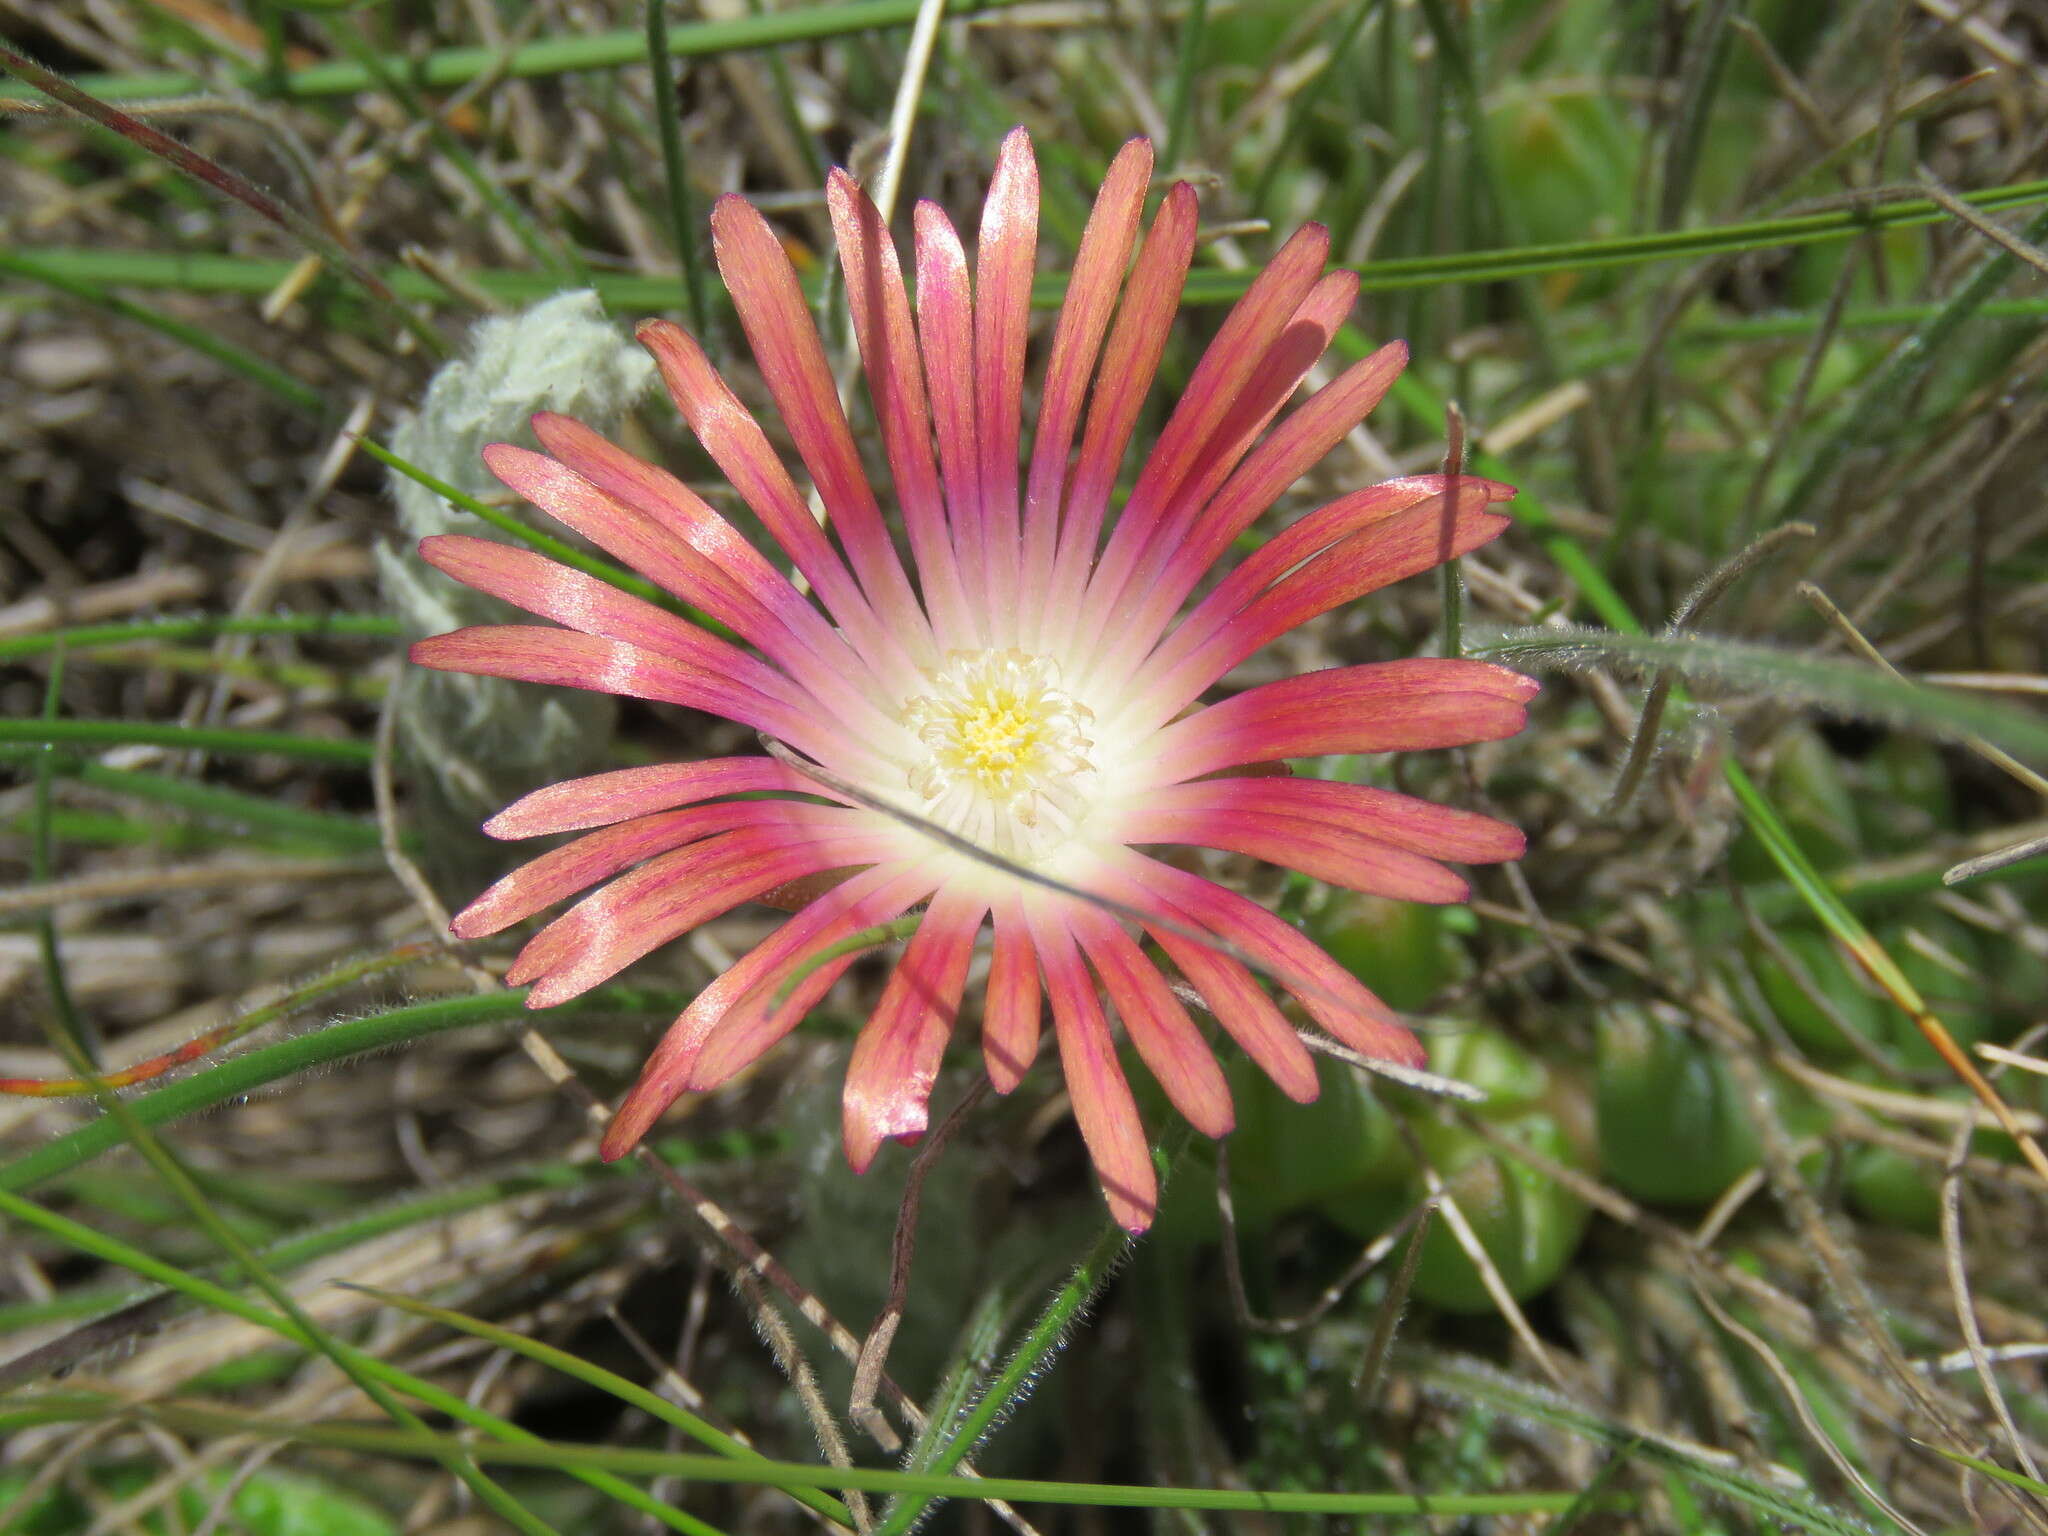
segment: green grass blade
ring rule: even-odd
[[[321,394],[284,370],[230,342],[216,331],[186,322],[154,308],[105,291],[97,285],[81,279],[68,267],[0,248],[0,272],[35,282],[160,333],[182,346],[210,358],[261,387],[295,409],[316,416],[324,413],[325,403]]]
[[[632,65],[645,59],[645,32],[632,28],[550,38],[524,45],[503,59],[495,50],[479,47],[443,48],[418,59],[395,55],[383,59],[386,68],[407,73],[425,90],[456,88],[490,72],[521,79]],[[670,28],[668,49],[677,58],[701,58],[909,25],[915,18],[919,0],[844,0]],[[237,86],[258,94],[296,99],[353,95],[374,88],[375,81],[360,63],[334,61],[287,72],[275,85],[259,67],[235,72]],[[144,100],[206,91],[210,83],[183,72],[146,72],[80,76],[76,84],[105,102]],[[965,15],[1002,8],[1020,0],[953,0],[951,14]],[[0,87],[0,99],[20,98],[24,91]]]
[[[1869,231],[1919,227],[1950,217],[1930,200],[1908,199],[1861,209],[1838,209],[1683,230],[1375,261],[1358,268],[1363,291],[1382,292],[1502,281],[1551,273],[1627,267],[1836,241]],[[210,292],[266,293],[289,273],[292,263],[229,256],[62,247],[30,249],[26,257],[46,267],[61,267],[89,281]],[[664,311],[674,300],[674,279],[598,273],[591,284],[613,310]],[[508,304],[529,303],[557,291],[560,283],[546,273],[483,269],[464,274],[478,289]],[[1190,274],[1183,300],[1192,307],[1234,303],[1251,280],[1248,273],[1198,268]],[[1967,193],[1963,199],[1985,213],[2048,202],[2048,181],[2032,181]],[[446,303],[449,295],[431,278],[400,265],[378,274],[396,297],[409,302]],[[1040,308],[1058,307],[1064,293],[1064,277],[1048,272],[1034,282],[1033,303]]]
[[[1966,693],[1935,688],[1896,678],[1863,663],[1819,657],[1746,641],[1689,632],[1676,635],[1625,634],[1577,628],[1517,630],[1471,647],[1471,654],[1510,665],[1573,670],[1598,665],[1643,677],[1669,668],[1697,684],[1711,681],[1747,691],[1765,692],[1782,701],[1815,706],[1839,715],[1872,720],[1939,738],[1959,741],[1973,736],[2048,761],[2048,724],[2025,710]]]
[[[515,990],[483,996],[461,996],[422,1003],[332,1024],[321,1031],[263,1047],[128,1101],[143,1124],[153,1126],[216,1107],[269,1084],[357,1056],[409,1043],[451,1030],[505,1022],[525,1016],[523,991]],[[103,1116],[0,1165],[0,1191],[23,1191],[105,1153],[122,1141],[119,1126]],[[595,1010],[639,1011],[650,1004],[646,993],[606,988],[549,1015]],[[681,1000],[663,997],[653,1010],[673,1014],[681,1005]]]
[[[335,1343],[347,1368],[474,1428],[504,1438],[507,1449],[543,1453],[533,1460],[512,1460],[514,1465],[555,1466],[618,1501],[656,1518],[688,1536],[724,1536],[716,1528],[661,1503],[600,1466],[564,1464],[540,1438],[382,1360]],[[261,1327],[292,1343],[308,1348],[313,1343],[291,1319],[250,1302],[234,1291],[162,1261],[133,1246],[0,1189],[0,1214],[101,1260],[141,1274],[197,1302]],[[0,1432],[38,1422],[92,1421],[124,1415],[126,1400],[68,1394],[21,1396],[12,1407],[0,1407]],[[418,1449],[422,1458],[446,1464],[451,1457],[481,1462],[480,1448],[424,1431],[371,1431]],[[532,1536],[548,1536],[552,1529],[514,1505],[493,1503],[509,1521]],[[296,1433],[323,1438],[339,1426],[299,1425]]]
[[[1067,1507],[1197,1510],[1277,1514],[1476,1517],[1552,1513],[1572,1507],[1576,1493],[1541,1491],[1494,1494],[1412,1494],[1172,1487],[999,1478],[972,1479],[878,1468],[821,1466],[785,1462],[741,1463],[703,1454],[572,1443],[505,1440],[473,1443],[461,1447],[481,1463],[563,1470],[606,1470],[624,1475],[681,1477],[709,1482],[782,1488],[843,1489],[972,1500],[990,1498]],[[285,1422],[183,1404],[157,1404],[133,1409],[136,1418],[203,1435],[232,1435],[435,1461],[445,1454],[447,1436],[402,1433],[371,1426]],[[0,1408],[0,1431],[104,1416],[105,1400],[55,1392]]]
[[[1732,1458],[1710,1461],[1686,1447],[1606,1420],[1543,1388],[1525,1383],[1473,1361],[1427,1357],[1409,1360],[1422,1380],[1448,1393],[1520,1419],[1533,1420],[1629,1453],[1636,1459],[1670,1469],[1687,1481],[1778,1525],[1826,1536],[1868,1536],[1869,1527],[1861,1520],[1826,1507],[1801,1492],[1775,1486],[1741,1469]]]
[[[615,1397],[660,1422],[670,1425],[718,1453],[741,1461],[766,1462],[768,1458],[681,1406],[581,1357],[463,1313],[372,1286],[350,1286],[393,1307],[478,1338],[582,1382]],[[840,1526],[852,1528],[853,1518],[843,1502],[804,1488],[791,1492],[801,1502]]]
[[[228,755],[275,754],[314,762],[367,768],[373,758],[370,744],[346,738],[314,737],[290,733],[124,720],[61,720],[48,722],[0,719],[0,746],[15,744],[45,744],[91,746],[147,745]]]
[[[287,635],[311,638],[335,636],[388,639],[399,636],[398,624],[388,616],[340,613],[303,615],[199,616],[76,626],[29,635],[0,637],[0,663],[43,654],[60,645],[73,652],[145,642],[209,639],[224,635]]]

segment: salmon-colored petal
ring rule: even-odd
[[[928,1100],[958,1013],[974,945],[987,906],[977,898],[942,890],[934,900],[884,989],[880,1001],[857,1040],[847,1070],[843,1099],[843,1140],[849,1164],[857,1173],[865,1171],[885,1139],[920,1136],[928,1127]]]
[[[808,509],[801,494],[756,421],[713,368],[695,339],[670,321],[644,321],[635,333],[654,357],[669,395],[710,457],[848,633],[870,642],[881,637],[872,611],[852,575]]]
[[[974,324],[977,439],[981,455],[984,587],[994,602],[1017,590],[1018,484],[1023,374],[1039,216],[1039,179],[1029,135],[1019,127],[1004,138],[984,204],[976,257]]]
[[[1114,1221],[1133,1234],[1147,1229],[1156,1213],[1158,1188],[1145,1131],[1090,976],[1061,913],[1049,902],[1029,905],[1027,914],[1044,974],[1055,1023],[1063,1073],[1078,1125],[1102,1184]]]
[[[932,893],[937,881],[924,867],[897,865],[892,877],[846,908],[828,924],[820,926],[810,944],[789,953],[780,969],[764,969],[746,990],[733,997],[718,1020],[709,1027],[687,1079],[688,1087],[701,1091],[715,1088],[752,1064],[785,1035],[817,1004],[860,955],[854,951],[822,962],[791,984],[789,977],[819,952],[868,928],[891,921]]]
[[[779,698],[730,681],[713,672],[622,642],[570,631],[527,626],[477,626],[416,642],[408,652],[414,664],[435,669],[577,688],[680,705],[710,712],[782,738],[817,757],[843,753],[849,744],[829,730],[829,723]]]
[[[1261,544],[1234,567],[1159,645],[1144,667],[1147,677],[1157,677],[1215,634],[1216,629],[1295,567],[1342,540],[1423,501],[1449,493],[1453,477],[1428,475],[1398,478],[1360,489],[1305,515]],[[1513,499],[1514,488],[1478,477],[1460,476],[1455,479],[1460,491],[1476,487],[1490,504]]]
[[[894,850],[890,840],[867,836],[793,834],[786,830],[742,829],[659,856],[588,897],[542,929],[517,956],[505,979],[512,985],[534,984],[527,1000],[530,1007],[552,1006],[586,992],[689,929],[788,881],[819,871],[878,862]]]
[[[897,254],[875,205],[844,171],[835,168],[828,177],[827,200],[841,258],[851,316],[905,527],[919,571],[923,597],[942,651],[962,645],[967,637],[967,600],[955,562],[931,439],[932,425],[924,388],[921,362]]]
[[[609,1124],[599,1154],[607,1162],[629,1152],[683,1091],[705,1038],[731,1005],[765,974],[778,974],[815,942],[819,933],[902,874],[902,865],[878,865],[859,872],[812,900],[767,938],[705,987],[666,1031]]]
[[[761,373],[846,549],[851,564],[879,618],[901,636],[919,637],[909,647],[913,656],[930,653],[926,625],[861,466],[858,451],[840,405],[831,369],[790,260],[762,215],[735,194],[720,197],[712,213],[714,253]]]
[[[1459,658],[1416,658],[1305,673],[1256,687],[1166,726],[1151,738],[1146,767],[1177,782],[1243,764],[1333,753],[1436,749],[1504,738],[1518,732],[1526,721],[1526,702],[1539,688],[1533,680],[1489,663]]]
[[[1122,928],[1098,910],[1075,902],[1070,924],[1141,1058],[1176,1109],[1199,1131],[1213,1138],[1228,1134],[1235,1124],[1228,1084],[1208,1045],[1157,969]]]
[[[822,832],[858,833],[866,824],[862,813],[788,800],[727,801],[664,812],[616,824],[549,851],[500,879],[453,918],[450,931],[465,940],[498,932],[620,871],[649,858],[721,833],[745,827],[766,833],[782,829],[794,839]]]
[[[494,838],[509,840],[608,825],[719,795],[771,791],[822,794],[818,785],[769,758],[756,756],[711,759],[696,762],[652,764],[563,781],[536,790],[507,806],[482,826]]]
[[[974,313],[966,256],[957,232],[937,204],[920,200],[914,214],[919,339],[957,562],[964,589],[979,610],[968,615],[979,640],[988,638],[987,616],[986,557],[983,540],[979,449],[975,413]]]
[[[1198,220],[1197,198],[1191,185],[1180,181],[1168,191],[1141,248],[1109,338],[1097,382],[1090,399],[1080,455],[1064,502],[1058,551],[1046,606],[1048,615],[1070,612],[1080,599],[1094,561],[1103,520],[1133,430],[1167,342],[1193,256]]]
[[[1146,793],[1147,811],[1253,811],[1296,817],[1351,831],[1429,858],[1479,864],[1517,859],[1525,852],[1526,838],[1520,829],[1491,817],[1368,786],[1310,778],[1261,776],[1206,779],[1157,788]]]
[[[1143,600],[1119,632],[1127,645],[1148,646],[1218,558],[1298,478],[1312,468],[1377,406],[1404,367],[1408,356],[1405,344],[1393,341],[1352,366],[1307,401],[1258,444],[1190,522],[1186,537],[1161,546],[1156,580],[1138,585]]]
[[[1148,910],[1159,911],[1227,943],[1270,971],[1322,1027],[1344,1044],[1368,1056],[1414,1067],[1426,1065],[1426,1053],[1418,1040],[1381,1001],[1306,936],[1248,898],[1205,879],[1140,855],[1128,854],[1097,875],[1106,890]]]
[[[1339,270],[1320,277],[1258,359],[1227,410],[1195,453],[1189,473],[1161,510],[1127,591],[1148,593],[1186,545],[1201,513],[1224,487],[1330,345],[1356,302],[1357,283],[1355,273]]]
[[[1260,648],[1321,614],[1468,553],[1493,540],[1510,525],[1507,517],[1484,511],[1484,491],[1476,488],[1460,491],[1455,511],[1447,498],[1433,498],[1361,530],[1319,554],[1217,626],[1210,637],[1145,692],[1154,721],[1165,721]]]
[[[1293,1100],[1304,1103],[1315,1101],[1321,1088],[1313,1058],[1275,1004],[1248,969],[1229,956],[1167,928],[1147,925],[1147,932],[1161,946],[1206,1003],[1224,1029],[1264,1072]]]
[[[627,643],[725,678],[738,685],[801,710],[808,697],[792,679],[735,646],[642,599],[536,553],[486,539],[453,534],[423,538],[418,549],[427,562],[468,586],[585,634]]]
[[[1040,1049],[1042,1004],[1036,948],[1020,902],[1013,900],[996,912],[992,958],[984,993],[983,1046],[985,1070],[997,1093],[1008,1094],[1020,1082]]]
[[[584,424],[557,412],[536,412],[530,423],[543,448],[564,466],[622,504],[643,514],[660,528],[671,546],[690,549],[747,604],[773,619],[762,647],[783,660],[792,655],[838,661],[828,627],[805,597],[730,524],[677,477],[630,454]]]
[[[1203,461],[1215,457],[1218,432],[1321,277],[1329,243],[1328,231],[1312,223],[1297,232],[1253,282],[1235,306],[1205,352],[1145,464],[1089,585],[1090,604],[1113,603],[1175,504],[1175,498]]]
[[[1050,575],[1058,537],[1060,508],[1071,448],[1104,334],[1108,328],[1138,231],[1154,159],[1150,140],[1139,138],[1128,141],[1115,157],[1098,192],[1075,257],[1045,373],[1027,482],[1023,520],[1022,579],[1027,590],[1042,591]],[[1131,387],[1126,379],[1104,376],[1107,386],[1120,390]]]
[[[1134,843],[1180,844],[1238,852],[1302,872],[1329,883],[1394,899],[1439,904],[1462,902],[1470,896],[1467,882],[1430,858],[1383,843],[1352,829],[1264,810],[1215,808],[1175,809],[1149,804],[1128,814],[1119,825],[1119,835]]]
[[[784,625],[739,581],[644,512],[625,503],[555,459],[511,444],[486,445],[482,455],[488,468],[507,487],[613,556],[769,653],[789,659],[791,652]]]

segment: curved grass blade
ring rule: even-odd
[[[92,1077],[0,1077],[0,1095],[35,1097],[76,1097],[133,1087],[198,1060],[271,1023],[290,1016],[332,992],[438,954],[437,946],[419,943],[341,965],[274,1002],[198,1034],[173,1049],[122,1068],[100,1072]]]
[[[1919,227],[1950,217],[1930,198],[1910,198],[1860,209],[1846,208],[1656,234],[1518,246],[1371,262],[1358,268],[1362,291],[1378,292],[1495,282],[1550,274],[1730,255],[1846,239],[1873,230]],[[28,250],[28,258],[47,266],[60,266],[90,281],[217,292],[266,293],[291,273],[294,263],[224,256],[54,247]],[[673,301],[674,279],[597,273],[591,283],[610,308],[661,311]],[[546,296],[560,285],[546,273],[502,270],[465,272],[465,280],[500,301],[523,304]],[[1197,267],[1189,276],[1182,302],[1191,307],[1224,305],[1242,296],[1250,274]],[[1964,196],[1978,211],[1993,212],[2048,201],[2048,180],[2002,185]],[[397,298],[411,302],[447,302],[448,294],[428,276],[399,265],[376,274]],[[1065,281],[1055,274],[1042,274],[1033,284],[1033,304],[1054,309],[1063,301]],[[1957,326],[1977,309],[1972,304],[1954,315]],[[636,52],[645,47],[635,33]]]
[[[2048,726],[2028,712],[1963,692],[1940,689],[1889,676],[1861,663],[1806,655],[1752,642],[1690,632],[1657,636],[1574,627],[1514,630],[1472,647],[1471,654],[1511,665],[1577,670],[1602,665],[1642,676],[1669,669],[1698,682],[1713,681],[1848,715],[1956,741],[1976,734],[2011,750],[2048,759]]]
[[[90,305],[152,329],[191,350],[208,357],[248,379],[297,410],[317,416],[325,411],[325,403],[319,392],[279,367],[233,344],[216,331],[188,323],[153,308],[110,293],[75,276],[66,268],[0,249],[0,272],[34,281]]]
[[[583,1358],[464,1313],[381,1288],[339,1282],[395,1308],[480,1339],[603,1391],[657,1420],[679,1430],[716,1452],[738,1460],[765,1463],[770,1459],[677,1404]],[[851,1529],[853,1519],[845,1504],[812,1489],[790,1490],[795,1499],[837,1524]]]
[[[0,1189],[0,1214],[86,1253],[148,1277],[196,1301],[260,1327],[304,1348],[314,1343],[289,1317],[263,1309],[231,1290],[162,1261],[133,1246]],[[473,1428],[502,1438],[506,1449],[551,1450],[541,1438],[377,1357],[336,1342],[333,1347],[355,1372]],[[55,1394],[19,1397],[13,1406],[0,1407],[0,1433],[32,1423],[73,1422],[132,1416],[129,1398]],[[658,1501],[599,1465],[561,1465],[558,1459],[538,1459],[514,1464],[553,1465],[624,1504],[660,1520],[686,1536],[724,1536],[716,1528]],[[374,1431],[419,1448],[421,1458],[445,1463],[451,1454],[475,1462],[483,1448],[424,1431]],[[501,1509],[516,1526],[540,1536],[552,1529],[519,1509],[520,1519]],[[317,1435],[333,1426],[299,1425],[299,1433]]]
[[[398,638],[400,631],[396,621],[386,615],[341,613],[304,615],[284,614],[240,616],[201,615],[71,627],[32,634],[0,637],[0,662],[40,655],[60,646],[73,652],[148,642],[212,639],[224,635],[286,635],[316,638],[333,636],[384,639]]]
[[[90,746],[150,745],[231,755],[273,754],[358,768],[368,766],[373,758],[370,744],[346,738],[317,737],[288,733],[122,720],[66,720],[48,721],[0,719],[0,744],[70,744]]]
[[[1570,1491],[1484,1494],[1416,1494],[1170,1487],[997,1478],[974,1479],[861,1467],[836,1467],[784,1462],[740,1463],[704,1454],[521,1439],[470,1443],[462,1448],[483,1464],[649,1476],[675,1476],[710,1482],[783,1488],[846,1489],[972,1500],[998,1498],[1011,1502],[1077,1507],[1367,1516],[1491,1516],[1552,1513],[1570,1508],[1579,1496]],[[193,1434],[233,1435],[426,1460],[445,1454],[447,1436],[402,1433],[371,1426],[285,1422],[186,1404],[159,1403],[128,1408],[126,1416]],[[0,1431],[103,1416],[107,1401],[69,1393],[22,1399],[0,1410]],[[1808,1526],[1842,1536],[1862,1536],[1852,1527]]]
[[[645,32],[636,28],[556,37],[524,45],[505,57],[490,48],[464,47],[438,50],[418,59],[396,54],[382,60],[388,69],[404,72],[426,90],[464,85],[484,74],[499,73],[505,78],[530,78],[634,64],[645,60]],[[697,58],[909,25],[916,16],[919,0],[843,0],[839,3],[786,8],[671,28],[667,40],[672,57]],[[353,95],[371,89],[375,82],[361,64],[336,61],[288,71],[275,81],[261,66],[236,72],[237,84],[255,94],[295,99]],[[208,83],[183,72],[83,75],[77,83],[104,101],[128,101],[180,95],[208,89]],[[1001,9],[1021,0],[952,0],[948,11],[957,16]],[[0,100],[27,94],[0,88]]]
[[[131,1100],[129,1107],[144,1125],[153,1126],[215,1107],[268,1084],[356,1056],[417,1041],[448,1030],[500,1023],[527,1016],[523,989],[478,996],[467,995],[417,1004],[331,1025],[314,1033],[260,1048]],[[121,1131],[104,1116],[0,1165],[0,1192],[20,1192],[93,1159],[121,1143]],[[677,1012],[684,1000],[632,990],[607,988],[548,1013],[557,1017],[590,1010]]]
[[[1474,1361],[1405,1354],[1405,1363],[1425,1382],[1455,1396],[1519,1418],[1534,1420],[1628,1453],[1639,1460],[1669,1469],[1685,1480],[1778,1525],[1826,1536],[1868,1536],[1869,1527],[1861,1520],[1827,1507],[1800,1491],[1774,1485],[1743,1470],[1733,1458],[1710,1460],[1695,1449],[1615,1423],[1571,1403],[1544,1387],[1522,1382]]]

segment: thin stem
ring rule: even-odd
[[[1206,28],[1207,0],[1190,0],[1182,17],[1175,89],[1168,135],[1160,163],[1162,170],[1170,173],[1178,170],[1187,144],[1188,129],[1199,72],[1197,66]]]
[[[245,755],[268,753],[352,767],[368,766],[371,754],[367,744],[353,739],[306,736],[286,733],[123,720],[63,720],[49,721],[0,719],[0,745],[49,743],[100,746],[151,745],[183,750]]]
[[[100,1042],[95,1031],[78,1012],[66,978],[53,910],[42,909],[37,920],[38,943],[53,1015],[60,1031],[84,1063],[96,1068],[100,1061]],[[52,789],[55,752],[47,746],[38,756],[35,773],[30,864],[31,886],[43,887],[52,880]],[[58,720],[65,655],[60,646],[53,655],[46,687],[42,719],[46,724]]]
[[[521,79],[632,65],[645,60],[645,29],[636,27],[579,35],[571,34],[524,45],[506,57],[491,48],[466,47],[437,50],[420,59],[388,54],[381,61],[389,68],[406,74],[425,90],[438,90],[462,85],[486,73]],[[677,58],[697,58],[825,39],[911,24],[920,0],[847,0],[675,27],[669,33],[669,52]],[[335,61],[291,71],[274,91],[263,90],[267,77],[260,67],[238,70],[230,77],[243,88],[279,98],[300,99],[354,95],[374,87],[375,81],[360,63]],[[208,88],[207,82],[180,71],[83,76],[78,85],[105,102],[181,95]],[[957,15],[1004,9],[1022,0],[954,0]],[[21,94],[0,88],[0,101]]]
[[[645,0],[645,26],[647,54],[652,76],[654,103],[663,159],[665,188],[672,229],[683,274],[683,298],[693,331],[709,345],[710,317],[706,280],[698,242],[698,222],[690,188],[681,127],[665,0]]]

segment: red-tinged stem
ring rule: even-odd
[[[438,337],[398,301],[383,280],[319,225],[215,161],[134,116],[88,94],[59,75],[12,48],[0,44],[0,65],[57,103],[116,134],[293,235],[326,262],[347,273],[375,299],[390,308],[415,335],[437,353],[443,349]]]
[[[206,1031],[161,1054],[127,1067],[98,1074],[97,1081],[81,1077],[0,1077],[0,1095],[53,1098],[87,1096],[105,1088],[122,1089],[163,1076],[170,1071],[203,1058],[332,991],[432,956],[436,946],[412,943],[365,960],[345,964],[270,1004]]]

